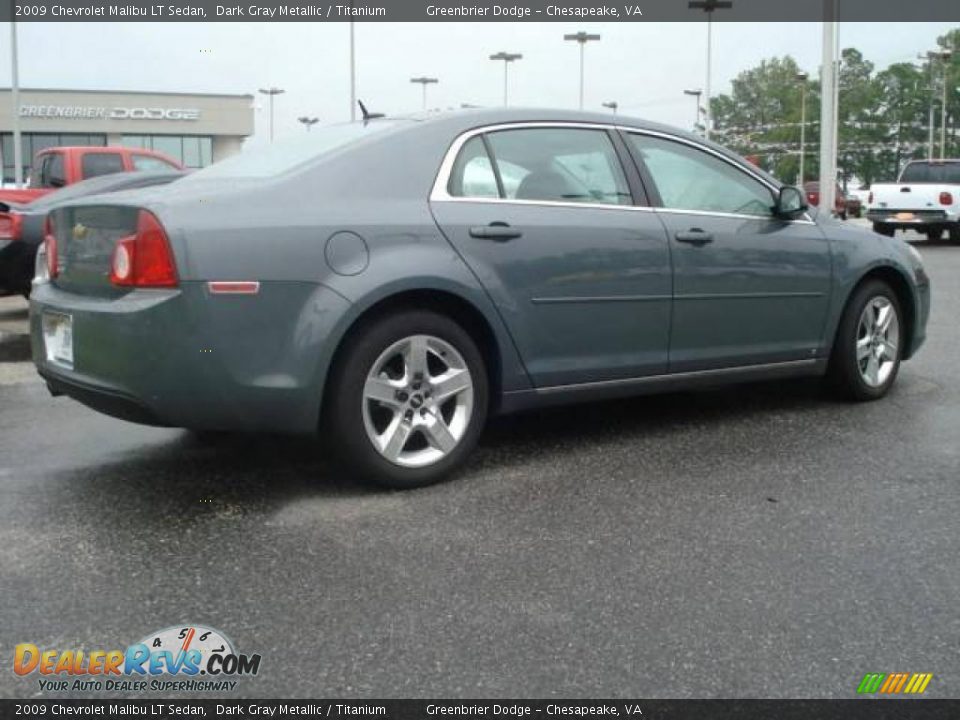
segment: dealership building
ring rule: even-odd
[[[254,132],[253,95],[94,91],[50,89],[21,89],[19,93],[20,121],[24,178],[28,175],[33,156],[42,149],[53,146],[118,145],[150,149],[166,154],[192,169],[203,167],[240,151],[243,140]],[[0,88],[0,153],[4,182],[12,182],[14,175],[12,91]]]

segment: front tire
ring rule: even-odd
[[[355,336],[349,337],[332,373],[324,426],[335,441],[334,448],[345,467],[365,480],[392,488],[412,488],[432,484],[446,477],[460,466],[475,446],[485,423],[488,405],[488,379],[482,356],[471,336],[451,318],[430,311],[410,310],[390,314],[361,327]]]
[[[870,280],[856,290],[849,301],[840,322],[830,360],[829,377],[835,389],[845,398],[856,401],[870,401],[883,397],[894,383],[899,369],[904,338],[904,326],[899,301],[890,286],[880,280]]]

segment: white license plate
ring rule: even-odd
[[[47,360],[71,368],[73,367],[73,343],[72,316],[60,313],[44,312],[42,316],[42,327]]]

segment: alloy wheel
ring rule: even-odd
[[[861,314],[857,328],[856,355],[859,372],[864,383],[873,389],[885,384],[896,367],[899,355],[899,321],[896,308],[888,298],[883,296],[875,296],[867,302]]]
[[[432,465],[448,455],[461,441],[470,423],[474,406],[474,382],[464,358],[450,342],[428,335],[414,335],[395,342],[380,354],[369,371],[363,389],[363,420],[368,438],[380,455],[390,462],[403,467],[423,467]]]

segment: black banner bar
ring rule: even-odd
[[[846,700],[481,700],[198,700],[72,700],[66,699],[0,700],[0,718],[155,718],[161,720],[169,718],[330,718],[334,720],[373,718],[384,720],[520,720],[569,720],[632,718],[639,720],[750,720],[754,719],[785,720],[945,720],[960,717],[960,700],[864,699]]]
[[[0,21],[37,22],[160,22],[193,21],[342,22],[346,21],[389,22],[430,21],[523,22],[699,22],[706,18],[705,10],[689,6],[688,0],[337,0],[316,2],[312,0],[237,2],[201,0],[118,0],[0,0]],[[904,22],[960,20],[960,2],[954,0],[763,0],[734,0],[731,7],[714,10],[709,14],[714,22],[820,21],[832,18],[844,22]]]

